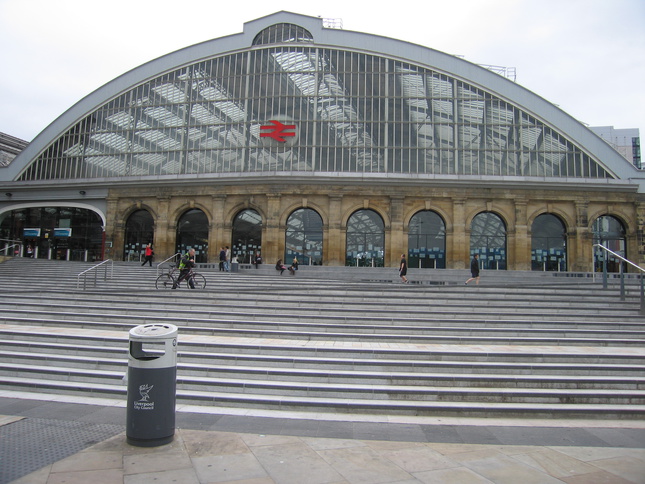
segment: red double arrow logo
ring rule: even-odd
[[[296,125],[286,125],[276,120],[270,120],[271,125],[264,125],[260,126],[261,131],[260,133],[260,137],[269,137],[279,142],[286,142],[285,137],[292,137],[296,135],[295,131],[287,131],[290,130],[295,130]]]

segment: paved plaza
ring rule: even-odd
[[[386,422],[367,416],[327,416],[178,406],[176,435],[172,443],[158,447],[133,447],[126,442],[124,405],[115,401],[74,402],[69,398],[35,400],[32,396],[3,391],[0,395],[0,482],[22,484],[101,484],[226,483],[230,484],[379,483],[523,483],[614,484],[645,483],[645,422],[621,421],[523,421],[483,419],[438,419],[426,417],[389,417]]]

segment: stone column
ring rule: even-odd
[[[637,250],[637,256],[633,258],[635,263],[637,263],[640,267],[645,268],[645,203],[639,202],[635,202],[635,216],[637,225],[636,228],[636,240],[635,242]]]
[[[266,210],[267,218],[263,231],[262,240],[262,251],[264,254],[264,262],[274,264],[280,258],[284,258],[284,230],[281,230],[279,223],[280,217],[280,206],[281,194],[267,194],[267,206]]]
[[[328,211],[329,215],[329,221],[324,234],[323,261],[323,265],[334,266],[345,266],[345,254],[346,246],[345,233],[341,230],[342,220],[342,196],[337,196],[333,195],[328,198],[329,207]]]
[[[226,195],[212,195],[211,208],[213,216],[211,223],[211,229],[209,233],[209,239],[208,243],[209,249],[209,262],[214,263],[219,261],[219,256],[220,248],[224,245],[230,245],[231,237],[231,225],[225,219],[225,211]]]
[[[118,209],[118,199],[108,196],[107,203],[105,235],[106,247],[104,255],[105,259],[119,260],[123,260],[124,231],[125,227],[125,221],[121,219]]]
[[[514,233],[508,238],[509,244],[508,250],[509,252],[509,265],[508,269],[515,270],[531,270],[531,242],[528,229],[527,210],[527,201],[523,199],[515,199],[515,216]]]
[[[588,272],[593,270],[592,266],[593,244],[593,235],[589,229],[588,210],[589,203],[588,200],[575,200],[576,216],[576,224],[575,233],[569,239],[570,245],[568,248],[568,254],[570,258],[570,264],[569,271],[578,272]]]
[[[167,196],[158,196],[156,209],[157,213],[157,219],[154,226],[154,239],[155,261],[160,262],[170,257],[174,254],[175,246],[175,239],[176,233],[170,229],[170,223],[169,216],[171,197]]]
[[[448,250],[446,265],[448,269],[464,269],[469,267],[470,233],[470,229],[466,230],[465,198],[453,198],[453,203],[452,207],[453,215],[453,233],[451,238],[447,242],[447,252]]]
[[[390,202],[390,226],[389,230],[390,234],[389,241],[389,245],[386,249],[387,253],[387,259],[384,263],[386,267],[398,267],[400,260],[400,255],[404,253],[407,259],[408,242],[407,237],[403,237],[408,233],[404,229],[403,217],[404,201],[404,197],[391,197]]]

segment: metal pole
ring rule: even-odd
[[[603,254],[603,289],[607,289],[608,286],[608,282],[607,277],[608,279],[607,270],[607,254],[605,251]]]
[[[643,278],[643,274],[641,271],[640,278],[640,313],[641,315],[645,315],[645,282]]]

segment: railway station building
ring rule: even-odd
[[[120,76],[85,97],[49,125],[0,172],[0,247],[17,240],[21,255],[68,260],[140,260],[146,243],[153,242],[156,261],[195,247],[198,263],[217,262],[220,247],[229,246],[240,262],[249,262],[260,252],[266,264],[297,257],[302,265],[394,267],[405,253],[412,268],[467,268],[472,255],[477,253],[485,270],[598,271],[597,244],[601,244],[643,266],[643,227],[645,223],[645,188],[642,172],[587,127],[546,100],[503,75],[464,59],[401,40],[344,30],[321,19],[283,11],[245,23],[242,32],[191,46],[150,61]]]

